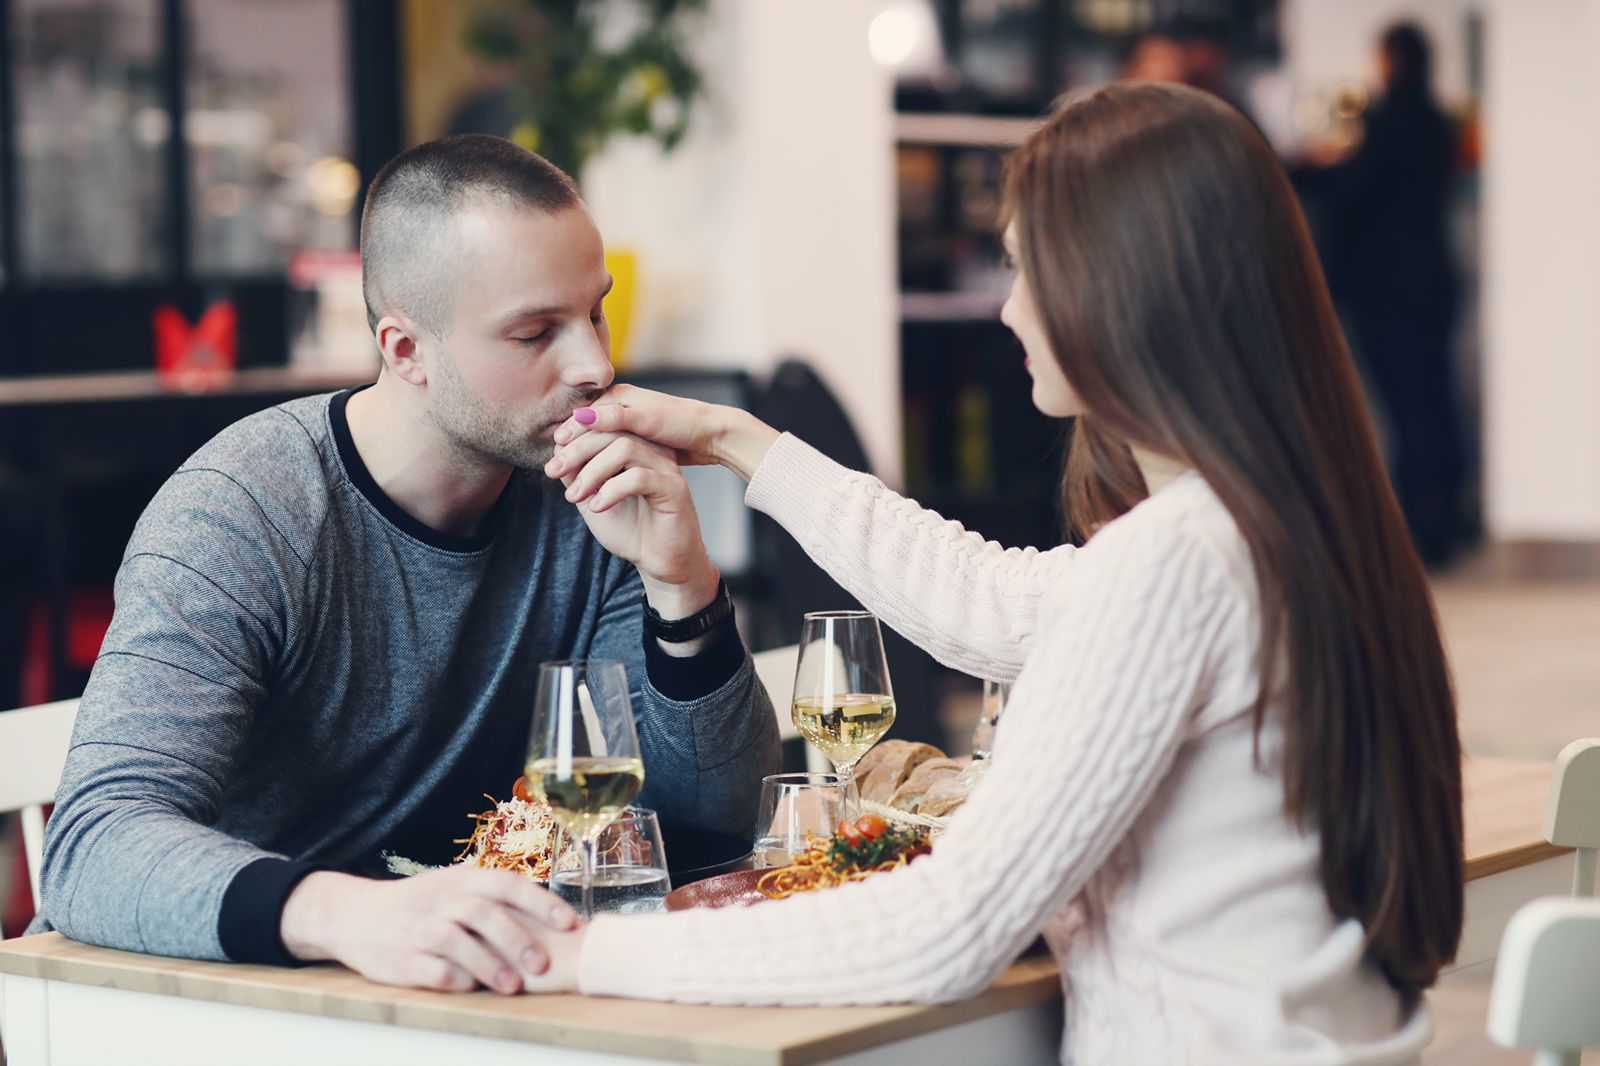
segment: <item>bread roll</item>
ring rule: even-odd
[[[902,743],[898,741],[884,740],[872,748],[855,764],[854,773],[858,787],[868,778],[881,763],[887,754],[895,750],[895,745]]]
[[[961,773],[965,765],[962,761],[948,758],[935,758],[926,761],[917,766],[890,798],[889,806],[909,813],[916,812],[929,788],[938,781]]]
[[[862,800],[886,804],[898,788],[917,766],[931,759],[943,757],[943,752],[931,745],[900,740],[887,740],[881,742],[866,754],[856,767],[857,786]]]
[[[977,760],[958,774],[942,776],[927,789],[915,813],[930,817],[946,817],[964,803],[982,779],[990,764],[988,760]]]

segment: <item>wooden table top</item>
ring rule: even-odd
[[[109,950],[80,944],[51,933],[0,944],[0,973],[5,973],[278,1010],[626,1054],[650,1055],[693,1062],[774,1066],[811,1063],[1049,1000],[1060,994],[1058,972],[1052,958],[1025,958],[1010,968],[990,990],[967,1002],[951,1005],[836,1008],[747,1008],[632,1002],[622,1011],[604,1001],[574,996],[499,997],[489,993],[453,995],[378,986],[341,967],[329,965],[296,970],[181,960]],[[1552,764],[1500,759],[1473,759],[1466,764],[1466,877],[1471,880],[1562,854],[1543,840],[1540,833]]]
[[[96,948],[49,933],[0,944],[0,972],[62,981],[298,1013],[606,1052],[740,1066],[801,1066],[1050,1000],[1060,995],[1058,968],[1050,957],[1027,957],[1009,968],[989,991],[962,1003],[928,1006],[797,1008],[721,1007],[630,1001],[620,1010],[616,1001],[570,995],[504,997],[487,992],[458,995],[380,986],[340,966],[325,965],[293,970],[262,966],[198,962]]]
[[[1566,854],[1569,850],[1549,844],[1541,834],[1553,773],[1553,762],[1486,757],[1464,759],[1463,772],[1465,840],[1465,877],[1468,881]]]

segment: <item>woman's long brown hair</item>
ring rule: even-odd
[[[1464,913],[1460,757],[1453,693],[1430,593],[1379,455],[1358,380],[1296,201],[1280,164],[1255,127],[1220,100],[1178,86],[1121,83],[1070,98],[1015,152],[1007,181],[1007,213],[1016,225],[1019,256],[1052,348],[1085,409],[1073,436],[1063,488],[1069,523],[1085,534],[1124,512],[1146,494],[1129,446],[1183,459],[1198,470],[1229,511],[1252,552],[1262,604],[1263,682],[1255,713],[1258,732],[1270,702],[1282,705],[1288,815],[1321,834],[1321,879],[1334,914],[1362,921],[1369,957],[1409,1001],[1430,985],[1455,952]]]

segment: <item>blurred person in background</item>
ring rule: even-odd
[[[1181,45],[1174,39],[1163,34],[1149,34],[1135,43],[1122,72],[1123,80],[1171,83],[1183,83],[1185,79],[1185,56]]]
[[[1435,569],[1448,563],[1462,546],[1461,512],[1465,471],[1465,443],[1454,366],[1453,338],[1459,286],[1447,235],[1447,217],[1457,146],[1452,122],[1436,101],[1431,86],[1431,46],[1418,26],[1404,21],[1390,26],[1380,37],[1378,60],[1383,92],[1365,112],[1363,137],[1353,147],[1313,149],[1313,166],[1297,174],[1302,188],[1319,202],[1327,277],[1353,332],[1358,356],[1387,414],[1391,472],[1402,508],[1423,560]]]
[[[1217,26],[1203,22],[1187,22],[1176,25],[1171,33],[1163,32],[1152,33],[1140,38],[1133,46],[1121,74],[1122,80],[1183,84],[1203,91],[1223,100],[1250,119],[1250,111],[1234,93],[1230,69],[1230,58]]]

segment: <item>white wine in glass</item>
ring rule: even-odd
[[[616,820],[639,793],[644,777],[625,669],[621,661],[575,660],[541,664],[526,770],[529,787],[551,809],[552,816],[581,846],[581,913],[586,919],[592,916],[595,846],[601,832]]]
[[[792,710],[793,720],[798,730],[836,765],[843,763],[852,766],[888,731],[895,718],[894,697],[876,694],[846,693],[829,698],[819,697],[796,698]]]
[[[644,773],[642,759],[577,757],[565,762],[558,758],[539,758],[527,767],[529,785],[551,809],[553,817],[573,838],[580,840],[595,838],[621,814],[641,789]]]
[[[878,621],[869,611],[812,612],[805,615],[791,712],[796,728],[829,759],[839,773],[849,817],[859,813],[859,797],[852,770],[866,752],[889,731],[895,717],[895,704]]]

